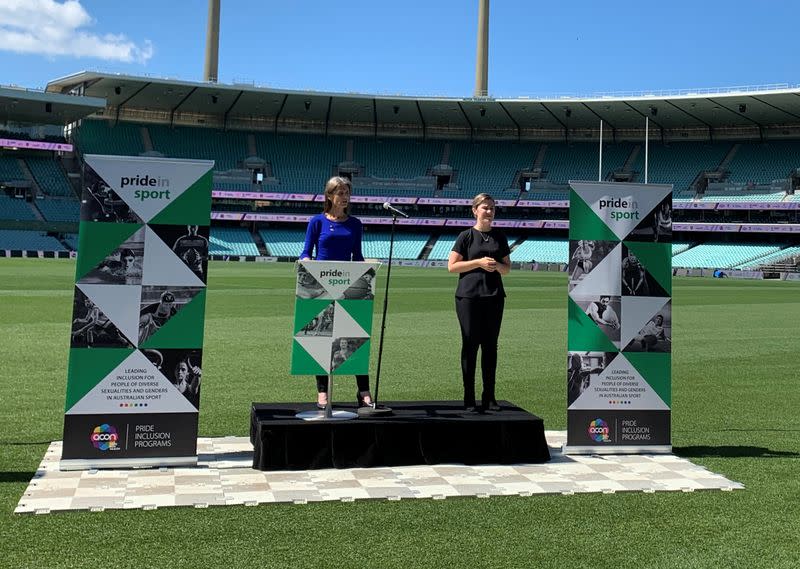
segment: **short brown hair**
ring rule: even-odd
[[[331,210],[333,205],[333,196],[335,192],[341,188],[346,188],[352,194],[352,182],[347,178],[339,176],[334,176],[329,179],[325,186],[324,193],[324,207],[323,212],[328,214]],[[348,203],[348,206],[345,210],[345,214],[349,214],[350,207]]]
[[[487,193],[478,193],[473,199],[471,208],[474,209],[481,205],[483,202],[488,201],[495,203],[495,201],[493,197]]]

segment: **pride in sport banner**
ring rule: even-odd
[[[375,278],[379,263],[330,261],[298,261],[297,266],[297,275],[291,375],[352,375],[369,373],[370,341],[375,291]]]
[[[644,185],[625,183],[571,182],[570,203],[568,284],[568,343],[567,368],[568,430],[567,452],[669,452],[671,448],[670,426],[672,317],[671,310],[672,185]]]
[[[85,155],[85,163],[65,411],[62,470],[110,466],[145,466],[195,463],[198,416],[202,370],[202,355],[213,162],[131,157]]]

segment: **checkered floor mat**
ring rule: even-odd
[[[744,489],[743,485],[673,455],[615,455],[565,456],[560,449],[566,440],[566,432],[548,431],[546,435],[553,459],[546,464],[494,465],[468,466],[456,464],[383,468],[264,472],[252,469],[252,446],[247,437],[199,438],[198,443],[198,465],[194,467],[60,472],[61,441],[51,443],[39,468],[16,508],[15,513],[47,513],[66,510],[149,509],[172,506],[206,507],[286,502],[299,504],[320,501],[349,501],[368,499],[446,498],[460,496],[488,497],[495,496],[553,494],[678,491]]]

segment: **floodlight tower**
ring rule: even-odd
[[[204,81],[217,83],[218,79],[218,63],[219,41],[220,13],[220,0],[209,0],[208,5],[208,19],[204,71]]]
[[[477,45],[476,67],[475,78],[475,97],[484,97],[488,96],[488,46],[489,24],[489,0],[478,0],[479,6],[478,22]]]

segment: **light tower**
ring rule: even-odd
[[[220,0],[209,0],[208,5],[208,18],[206,44],[204,71],[204,81],[209,82],[218,82],[218,76],[219,35],[220,17]]]
[[[479,4],[477,44],[476,69],[475,76],[475,97],[484,97],[488,96],[488,46],[489,24],[489,0],[478,0]]]

